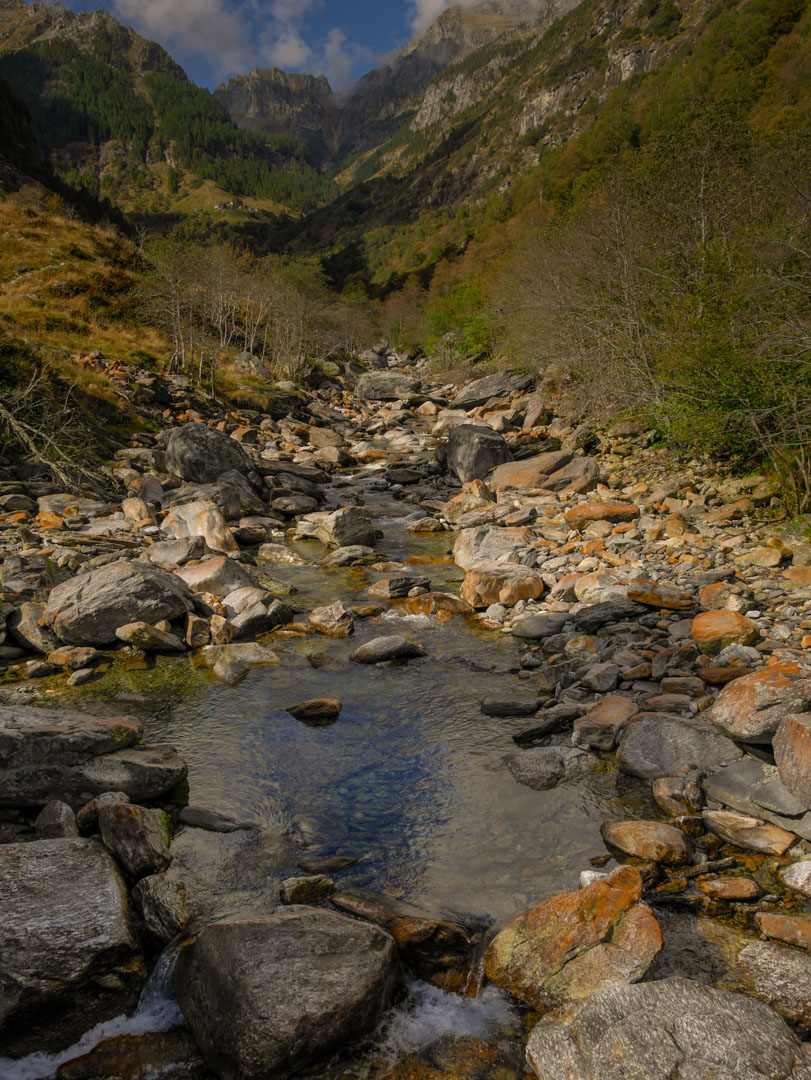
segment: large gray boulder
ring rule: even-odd
[[[463,387],[455,397],[453,403],[454,407],[468,410],[485,403],[493,398],[506,396],[518,390],[530,388],[534,380],[532,376],[516,374],[510,371],[495,373],[476,380]]]
[[[143,724],[132,717],[99,718],[68,710],[45,709],[27,706],[0,707],[0,805],[15,807],[42,806],[57,798],[77,809],[94,796],[111,791],[119,791],[134,799],[154,799],[166,793],[186,776],[186,765],[172,750],[139,746]]]
[[[202,484],[214,482],[226,472],[232,470],[246,474],[250,467],[249,459],[240,445],[223,432],[198,423],[189,423],[172,431],[167,441],[166,458],[169,471],[184,481]]]
[[[320,524],[317,534],[318,539],[328,546],[341,547],[359,546],[374,547],[377,539],[375,529],[369,511],[361,507],[343,507],[329,514]]]
[[[390,401],[405,398],[419,392],[421,384],[419,379],[399,372],[389,371],[376,371],[364,374],[358,379],[355,389],[356,396],[364,400],[381,401]]]
[[[73,838],[0,845],[0,1045],[7,1054],[50,1048],[61,1039],[65,1046],[92,1024],[127,1011],[133,1004],[144,978],[143,961],[131,927],[124,882],[112,858],[96,840]]]
[[[535,537],[533,531],[525,527],[500,527],[482,526],[462,530],[458,533],[453,550],[454,563],[464,570],[494,562],[517,562],[521,553],[529,548]]]
[[[646,779],[655,779],[676,774],[685,765],[706,769],[733,763],[743,756],[742,751],[730,740],[702,721],[664,713],[642,713],[626,724],[622,731],[616,761],[623,772]]]
[[[317,908],[292,906],[269,915],[228,919],[208,925],[191,945],[180,952],[173,980],[179,1004],[208,1065],[224,1080],[272,1080],[290,1076],[340,1048],[361,1038],[374,1028],[390,1001],[396,970],[396,947],[393,939],[378,927]]]
[[[656,982],[610,988],[580,1004],[567,1007],[536,1024],[527,1046],[527,1059],[539,1080],[666,1080],[805,1080],[811,1076],[811,1056],[777,1013],[763,1002],[681,978],[671,978]]]
[[[244,475],[232,468],[224,472],[213,481],[205,484],[187,483],[173,491],[163,500],[163,506],[173,508],[201,500],[213,502],[228,521],[251,514],[264,513],[266,508],[264,503]]]
[[[121,560],[85,574],[80,574],[53,589],[49,596],[44,618],[61,640],[67,643],[103,645],[116,642],[116,628],[134,622],[146,622],[153,625],[165,619],[171,620],[194,609],[193,597],[188,587],[178,576],[147,562]]]
[[[486,426],[473,424],[461,424],[451,429],[446,447],[446,463],[448,471],[453,474],[463,483],[483,478],[494,468],[511,460],[511,455],[503,436]]]

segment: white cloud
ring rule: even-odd
[[[439,16],[445,10],[452,5],[453,0],[410,0],[409,13],[411,27],[415,33],[420,33],[426,30]]]
[[[324,5],[324,0],[247,0],[235,6],[223,0],[110,0],[110,8],[115,17],[133,27],[142,35],[157,41],[181,62],[198,55],[207,62],[216,78],[222,78],[258,67],[272,67],[326,74],[334,87],[341,89],[351,83],[358,62],[373,60],[371,51],[349,40],[344,31],[336,27],[311,44],[306,37],[310,17]]]

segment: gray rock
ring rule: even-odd
[[[98,819],[102,839],[105,845],[121,866],[129,879],[134,880],[166,870],[171,861],[169,846],[169,817],[163,810],[145,808],[128,802],[106,805],[100,809]]]
[[[74,838],[1,845],[0,852],[0,1042],[5,1053],[52,1048],[54,1041],[67,1040],[87,1029],[89,1015],[96,1022],[123,1012],[133,1005],[145,970],[131,927],[124,883],[110,855],[94,840]],[[59,1009],[63,1020],[54,1030],[53,1009]]]
[[[425,650],[421,645],[414,643],[399,635],[392,635],[374,639],[364,644],[352,653],[350,659],[355,662],[365,664],[374,664],[396,660],[407,660],[425,656]]]
[[[69,644],[108,644],[116,641],[116,629],[125,624],[142,621],[153,625],[165,619],[171,620],[193,609],[193,598],[186,584],[177,576],[149,563],[121,560],[85,574],[79,575],[53,589],[48,599],[45,618],[60,639]]]
[[[191,503],[213,503],[226,520],[230,521],[251,514],[262,514],[267,511],[264,503],[244,475],[232,468],[224,472],[213,483],[203,484],[185,484],[171,492],[164,500],[164,507],[170,507],[174,510]]]
[[[190,805],[183,808],[180,813],[180,820],[183,825],[216,833],[228,833],[255,829],[259,827],[258,822],[241,821],[218,811],[198,806]]]
[[[337,510],[327,516],[318,528],[317,536],[325,545],[337,547],[374,547],[376,540],[376,532],[368,511],[360,507],[345,507]]]
[[[752,757],[747,757],[706,777],[703,784],[704,791],[707,797],[739,811],[778,825],[811,841],[811,813],[782,785],[777,768]]]
[[[65,803],[58,800],[54,800],[47,804],[37,817],[34,823],[37,838],[41,840],[77,837],[79,833],[76,816],[72,808]]]
[[[549,490],[557,492],[564,491],[573,491],[584,493],[594,490],[597,486],[600,478],[599,466],[594,458],[588,457],[575,457],[566,465],[547,478],[543,486]]]
[[[123,792],[110,791],[97,796],[90,800],[76,812],[76,818],[79,828],[84,831],[89,831],[97,825],[99,813],[104,806],[128,802],[130,797]]]
[[[45,604],[33,602],[23,602],[10,616],[7,623],[12,639],[23,647],[46,655],[58,647],[59,641],[43,622],[46,608]]]
[[[66,799],[74,804],[85,802],[89,796],[119,789],[133,801],[151,801],[165,795],[185,779],[188,770],[185,762],[173,750],[143,746],[121,751],[101,757],[97,757],[74,769],[76,797]]]
[[[523,639],[532,640],[542,640],[560,633],[570,617],[564,613],[550,613],[526,617],[515,622],[512,628],[513,635]]]
[[[496,717],[521,717],[534,716],[542,706],[543,700],[539,698],[520,699],[516,698],[489,698],[482,701],[480,710],[486,715]]]
[[[636,619],[649,613],[649,609],[628,599],[612,601],[607,601],[585,607],[571,616],[572,620],[581,632],[589,634],[595,633],[604,626]]]
[[[355,387],[355,395],[363,400],[380,401],[391,401],[408,397],[420,391],[420,379],[402,373],[389,371],[376,371],[363,374],[358,380]]]
[[[613,987],[577,1005],[567,1007],[535,1026],[527,1047],[527,1061],[541,1080],[701,1080],[808,1080],[811,1057],[778,1014],[763,1002],[677,977],[652,983]]]
[[[207,547],[202,536],[195,536],[186,538],[162,541],[152,544],[144,553],[145,557],[155,564],[164,564],[180,566],[192,559],[200,559],[211,553]]]
[[[789,1021],[811,1024],[811,957],[804,951],[776,943],[755,941],[745,947],[739,955],[738,962],[746,977],[740,988],[768,1003]]]
[[[674,775],[684,766],[699,766],[703,769],[730,764],[743,756],[741,750],[730,740],[702,721],[663,713],[642,713],[627,722],[621,733],[616,760],[622,772],[647,779],[654,779]]]
[[[786,886],[811,898],[811,859],[806,859],[783,868],[780,872],[780,876]]]
[[[166,945],[189,924],[186,888],[182,882],[170,879],[166,874],[160,873],[142,878],[132,890],[132,899],[139,909],[145,927],[150,936],[161,945]]]
[[[169,471],[182,480],[205,484],[216,480],[229,469],[245,474],[249,469],[249,461],[244,451],[238,443],[222,432],[198,423],[189,423],[172,431],[167,441],[166,458]]]
[[[453,404],[456,408],[468,410],[484,404],[492,398],[506,396],[518,390],[530,388],[534,381],[532,376],[518,374],[508,371],[502,371],[481,378],[469,383],[462,388],[453,400]]]
[[[495,467],[511,460],[511,455],[503,437],[487,425],[463,424],[451,429],[446,447],[446,464],[449,472],[453,474],[463,483],[483,478]]]
[[[230,919],[211,924],[179,956],[173,980],[178,1001],[209,1066],[225,1080],[263,1080],[295,1074],[329,1054],[363,1037],[374,1028],[391,999],[396,967],[396,949],[393,939],[379,928],[324,910],[295,906],[270,915]]]
[[[506,758],[506,764],[516,781],[535,790],[545,790],[555,787],[560,783],[575,779],[591,768],[596,760],[591,754],[576,748],[560,746],[527,749]]]

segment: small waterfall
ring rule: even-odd
[[[4,1080],[52,1080],[59,1066],[90,1051],[103,1041],[121,1035],[135,1035],[168,1030],[183,1024],[183,1016],[172,992],[171,977],[179,947],[179,943],[171,942],[160,956],[142,991],[137,1008],[131,1017],[122,1016],[100,1023],[85,1033],[73,1046],[54,1054],[34,1053],[18,1060],[0,1058],[0,1077]]]

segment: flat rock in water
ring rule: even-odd
[[[754,999],[677,977],[635,986],[617,986],[541,1021],[534,1028],[527,1047],[527,1060],[539,1080],[627,1080],[632,1077],[647,1080],[700,1080],[746,1078],[750,1080],[807,1080],[811,1063],[808,1052],[776,1012],[767,1005]]]
[[[392,635],[373,639],[366,643],[353,652],[350,659],[355,662],[365,664],[373,664],[386,662],[394,660],[408,660],[425,656],[425,649],[420,645],[398,635]]]
[[[489,698],[482,701],[481,710],[483,714],[494,717],[523,717],[534,716],[543,703],[543,699],[537,698],[522,699],[514,698]]]
[[[296,705],[287,710],[294,718],[304,721],[320,721],[336,719],[342,710],[342,703],[335,699],[319,698],[321,699],[311,699]]]
[[[190,805],[183,808],[180,813],[180,822],[188,827],[218,833],[228,833],[255,829],[259,827],[258,822],[240,821],[218,811],[198,806]]]
[[[95,840],[75,838],[0,845],[0,953],[3,959],[0,980],[0,1042],[5,1052],[42,1050],[65,1038],[65,1028],[53,1024],[52,1009],[58,1009],[76,1037],[86,1029],[89,1014],[96,1021],[130,1010],[145,975],[140,951],[131,928],[125,884],[110,854]],[[107,981],[106,989],[98,980]]]
[[[185,1019],[194,1034],[208,1064],[219,1076],[257,1080],[286,1076],[306,1068],[327,1055],[362,1038],[374,1028],[389,1003],[395,982],[396,948],[393,939],[380,928],[319,909],[295,906],[268,915],[228,919],[207,925],[192,944],[180,951],[172,982]]]

